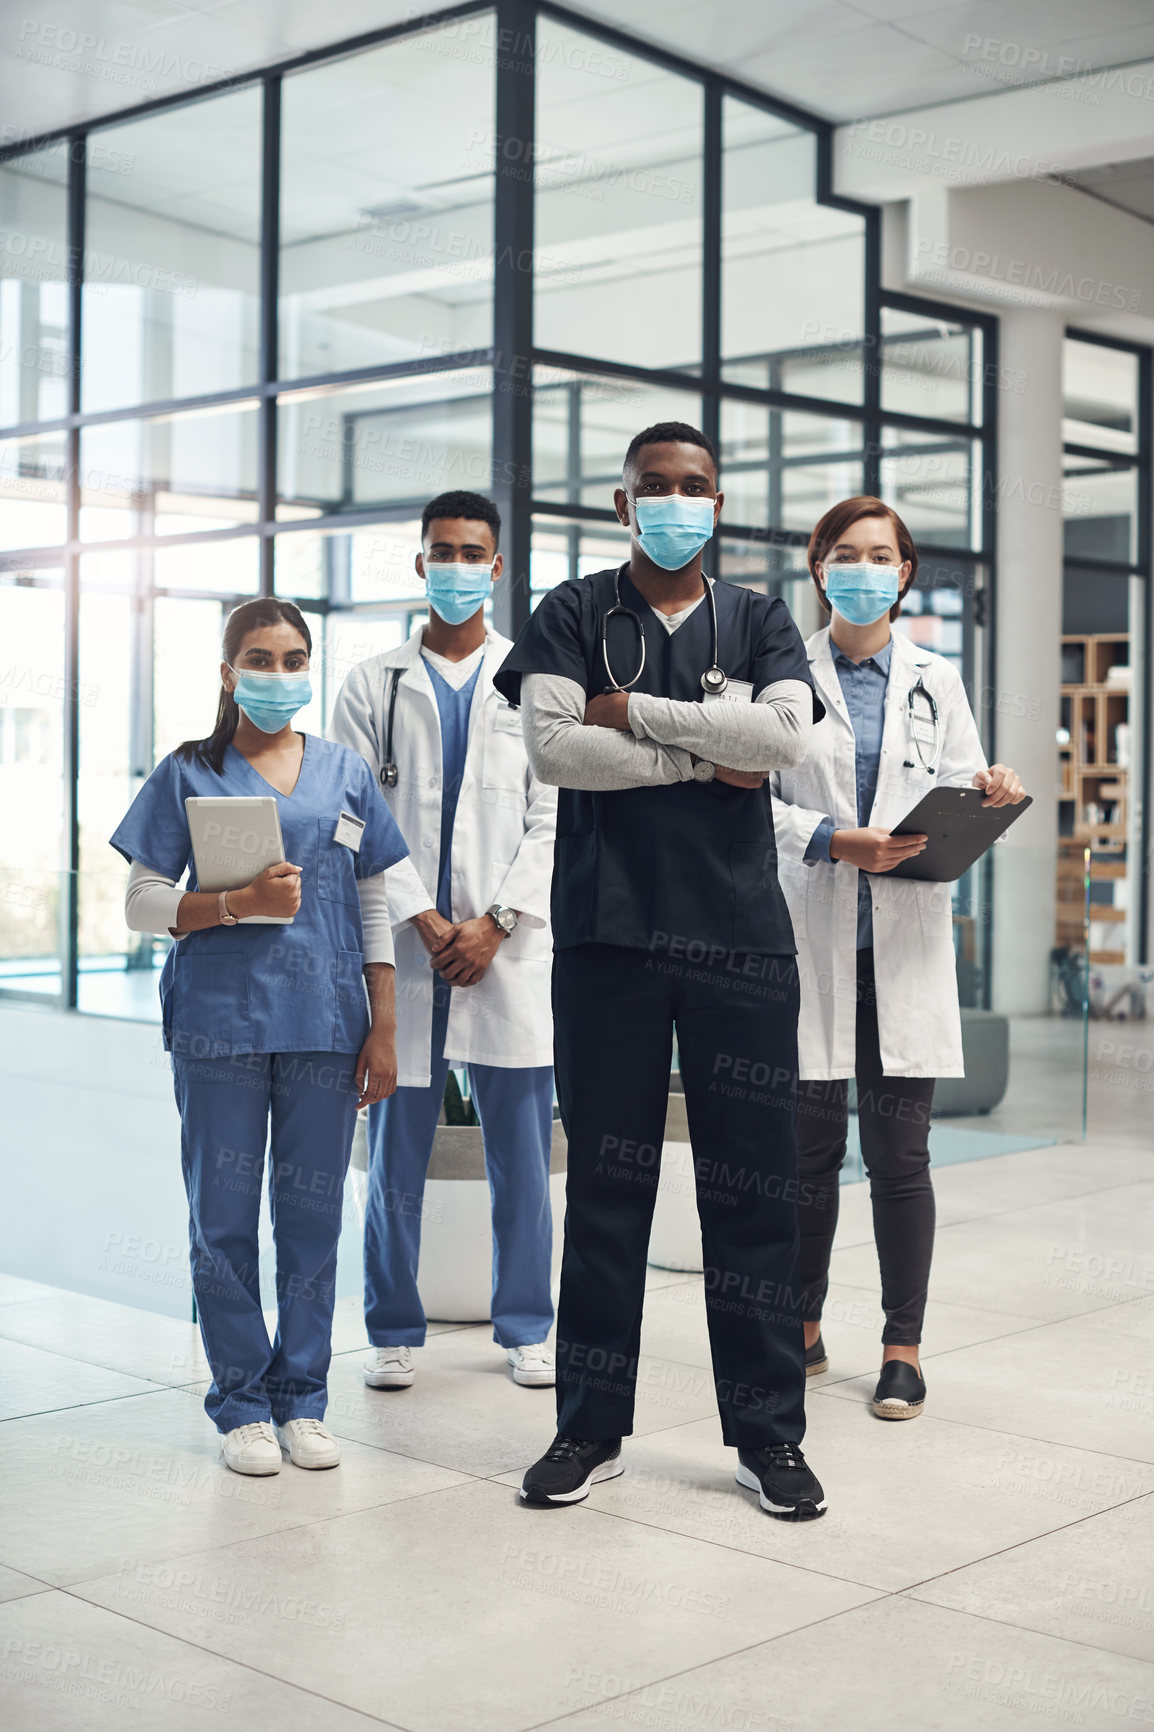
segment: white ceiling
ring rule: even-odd
[[[1108,164],[1074,173],[1064,177],[1072,184],[1111,204],[1128,211],[1154,224],[1154,159],[1149,157],[1118,164]]]
[[[1154,58],[1154,7],[1149,0],[896,0],[579,0],[574,9],[736,77],[836,122],[886,114]],[[408,0],[219,0],[24,0],[8,7],[0,38],[0,142],[31,136],[181,91],[404,20],[417,8]]]

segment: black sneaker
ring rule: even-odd
[[[807,1377],[814,1376],[824,1372],[828,1369],[829,1362],[820,1331],[818,1337],[813,1346],[805,1348],[805,1368]]]
[[[520,1492],[520,1497],[529,1503],[543,1505],[566,1504],[585,1499],[591,1485],[620,1475],[624,1470],[620,1459],[621,1439],[584,1441],[558,1434],[547,1453],[527,1471]]]
[[[889,1360],[883,1366],[873,1399],[873,1411],[878,1417],[891,1420],[910,1419],[921,1415],[926,1397],[926,1385],[920,1373],[914,1366],[903,1360]]]
[[[762,1508],[779,1519],[794,1521],[816,1519],[826,1512],[824,1491],[816,1477],[808,1467],[798,1445],[782,1442],[762,1449],[738,1451],[739,1464],[736,1473],[737,1484],[758,1491]]]

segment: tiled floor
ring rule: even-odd
[[[906,1426],[876,1422],[867,1404],[878,1355],[877,1277],[865,1187],[845,1189],[825,1332],[832,1370],[810,1384],[808,1453],[827,1486],[829,1515],[803,1527],[772,1522],[735,1485],[714,1414],[699,1280],[653,1271],[635,1437],[626,1446],[627,1473],[572,1510],[530,1511],[514,1495],[521,1472],[551,1435],[552,1394],[512,1386],[485,1328],[438,1328],[420,1357],[417,1386],[393,1395],[364,1389],[356,1305],[341,1301],[329,1422],[345,1442],[340,1470],[246,1481],[225,1471],[200,1403],[205,1366],[191,1325],[0,1277],[0,1723],[14,1732],[250,1726],[286,1732],[343,1732],[383,1725],[415,1732],[516,1732],[545,1725],[580,1732],[619,1725],[659,1732],[880,1732],[1066,1725],[1107,1729],[1154,1724],[1154,1157],[1149,1139],[1016,1152],[938,1172],[939,1242],[926,1336],[927,1414]]]

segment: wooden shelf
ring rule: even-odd
[[[1057,887],[1056,941],[1079,946],[1083,940],[1085,849],[1098,856],[1090,862],[1091,882],[1126,882],[1130,872],[1125,855],[1128,832],[1128,763],[1118,763],[1120,744],[1124,758],[1128,755],[1118,730],[1129,728],[1131,685],[1108,680],[1110,668],[1130,665],[1130,638],[1123,633],[1062,636],[1062,674],[1076,676],[1063,679],[1060,688],[1061,725],[1070,737],[1058,747],[1060,782],[1055,795],[1065,833],[1059,837],[1056,866]],[[1089,912],[1091,924],[1125,927],[1128,912],[1122,905],[1092,903]],[[1124,950],[1092,950],[1091,961],[1103,965],[1125,961]]]

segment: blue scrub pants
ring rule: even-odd
[[[549,1185],[553,1094],[551,1066],[504,1068],[473,1064],[468,1066],[470,1089],[482,1125],[486,1165],[492,1198],[493,1254],[492,1317],[494,1338],[505,1349],[545,1341],[553,1321],[550,1282],[552,1227]],[[438,980],[434,998],[430,1086],[398,1088],[391,1098],[369,1109],[369,1166],[365,1237],[365,1314],[368,1337],[373,1346],[424,1344],[426,1321],[417,1286],[423,1192],[450,1063],[443,1056],[451,989]]]
[[[199,1061],[173,1056],[175,1092],[182,1125],[182,1165],[190,1209],[191,1272],[203,1342],[214,1378],[204,1406],[221,1433],[250,1422],[324,1416],[343,1191],[356,1117],[355,1055],[344,1052],[252,1053]],[[271,1345],[261,1310],[258,1274],[258,1233],[267,1139],[269,1146],[269,1195],[276,1256],[277,1332]]]

